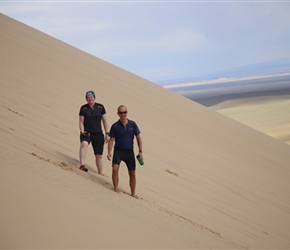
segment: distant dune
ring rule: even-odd
[[[269,75],[232,79],[217,79],[203,82],[168,85],[167,88],[180,94],[188,98],[222,114],[284,142],[290,145],[290,115],[289,108],[290,104],[288,100],[290,100],[290,81],[289,74],[284,72],[283,74],[273,75]]]
[[[0,150],[1,164],[0,187],[0,249],[290,249],[290,146],[280,141],[186,98],[93,56],[4,15],[0,14]],[[105,105],[110,125],[118,119],[116,112],[118,105],[125,104],[128,109],[128,118],[136,121],[141,131],[145,165],[136,167],[138,200],[129,195],[128,175],[126,167],[122,162],[120,172],[120,194],[112,191],[111,164],[106,158],[107,145],[104,154],[104,177],[97,174],[92,149],[89,148],[87,160],[88,174],[79,170],[78,154],[79,144],[78,114],[80,106],[85,103],[84,93],[91,89],[97,93],[97,101]]]
[[[279,91],[274,91],[271,93],[263,93],[266,95],[254,95],[250,94],[246,96],[236,96],[235,95],[236,99],[225,99],[217,104],[210,107],[212,109],[218,112],[244,124],[260,131],[284,142],[290,145],[290,114],[289,110],[290,104],[290,95],[289,90]]]
[[[287,89],[281,89],[266,91],[258,91],[242,93],[237,93],[221,95],[203,98],[196,98],[192,99],[192,100],[201,104],[207,107],[216,106],[216,108],[220,107],[216,104],[222,104],[219,106],[223,107],[223,102],[237,100],[242,100],[243,103],[264,102],[271,100],[284,99],[289,99],[290,93],[290,88],[285,88]],[[238,102],[231,102],[232,106]],[[226,105],[230,105],[229,103]]]

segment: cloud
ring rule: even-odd
[[[152,79],[185,75],[206,73],[263,61],[290,56],[290,18],[289,11],[290,3],[260,2],[249,3],[240,1],[232,2],[223,1],[171,2],[136,2],[116,1],[99,2],[83,1],[76,2],[58,1],[52,2],[48,1],[42,2],[35,1],[31,2],[0,2],[1,12],[7,15],[89,53],[125,69],[148,79]]]
[[[58,3],[46,2],[42,3],[38,2],[32,4],[22,3],[13,3],[5,5],[5,11],[13,16],[21,15],[29,25],[57,38],[80,48],[88,52],[107,58],[136,54],[139,55],[158,53],[176,53],[188,50],[197,50],[207,45],[206,35],[190,26],[184,26],[174,25],[174,20],[180,17],[172,15],[173,21],[169,20],[167,14],[173,13],[172,5],[165,5],[137,3],[136,4],[128,3],[100,4],[102,3],[68,3],[62,2]],[[166,15],[160,17],[160,11],[167,11]]]
[[[197,50],[203,48],[207,45],[207,41],[205,35],[189,28],[178,29],[170,31],[155,35],[141,34],[137,34],[134,36],[118,36],[114,35],[114,29],[119,28],[117,27],[112,28],[110,32],[109,39],[106,37],[98,37],[97,33],[95,37],[99,43],[94,43],[89,46],[89,50],[93,53],[100,54],[107,57],[122,56],[128,55],[129,56],[136,55],[134,56],[142,55],[165,54],[169,54],[180,53],[186,51],[192,51]],[[112,37],[116,37],[113,40]]]
[[[182,28],[180,29],[172,30],[166,33],[162,34],[161,34],[150,42],[148,42],[149,46],[149,47],[154,48],[159,50],[174,51],[194,50],[202,48],[207,44],[207,41],[205,35],[190,28]]]
[[[1,5],[2,12],[12,16],[17,15],[17,16],[27,14],[38,14],[50,11],[54,11],[52,10],[55,9],[52,5],[39,4],[39,2],[33,3],[28,4],[23,2],[2,2]],[[29,19],[29,16],[26,17]]]

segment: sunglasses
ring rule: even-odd
[[[121,115],[122,114],[127,114],[127,111],[122,111],[124,112],[117,112]]]

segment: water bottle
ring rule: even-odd
[[[140,164],[140,165],[144,165],[144,163],[142,157],[138,154],[136,157],[138,161]]]

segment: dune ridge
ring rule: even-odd
[[[0,149],[2,173],[0,179],[1,208],[0,221],[0,249],[42,249],[46,248],[55,249],[215,249],[286,249],[290,247],[290,200],[289,195],[290,157],[288,145],[161,87],[1,14],[0,19],[1,64]],[[117,105],[124,104],[128,107],[128,117],[136,121],[141,129],[144,146],[145,165],[137,167],[137,192],[141,199],[137,200],[128,195],[128,179],[125,165],[121,166],[120,181],[121,195],[112,191],[110,162],[104,158],[105,176],[97,175],[91,150],[87,159],[89,173],[78,171],[78,112],[81,105],[85,103],[84,94],[89,88],[95,90],[98,101],[106,106],[110,125],[117,119],[116,111]]]

